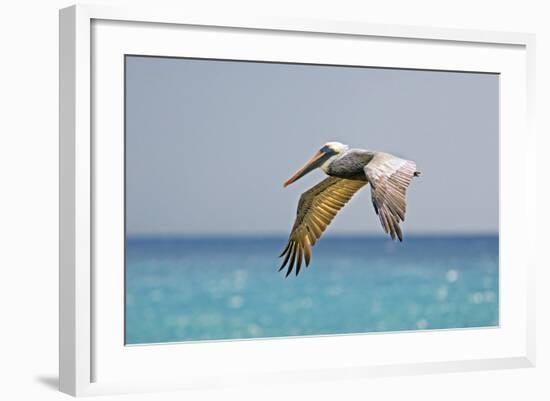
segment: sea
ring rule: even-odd
[[[128,237],[126,241],[125,292],[125,344],[143,344],[173,342],[226,340],[291,336],[304,336],[499,326],[499,235],[408,235],[401,244],[382,237],[342,236],[323,237],[315,246],[310,266],[286,278],[283,271],[277,272],[281,262],[278,256],[286,244],[287,237],[179,237],[169,236],[147,237]]]

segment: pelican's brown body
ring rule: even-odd
[[[372,159],[375,153],[358,149],[346,150],[340,157],[334,159],[331,163],[327,165],[325,172],[327,175],[340,178],[352,179],[356,180],[367,181],[367,179],[364,168]]]
[[[350,149],[345,145],[335,142],[330,142],[325,145],[299,170],[284,184],[285,187],[316,168],[321,168],[329,177],[302,194],[299,201],[296,218],[286,247],[280,256],[284,258],[280,271],[288,264],[287,277],[296,266],[296,276],[300,270],[303,260],[308,267],[311,259],[311,248],[319,238],[341,208],[367,183],[371,184],[372,203],[384,229],[392,238],[402,241],[403,236],[400,224],[405,219],[406,205],[406,191],[413,177],[417,176],[416,163],[382,152],[375,152],[359,149]]]

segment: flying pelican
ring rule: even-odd
[[[403,235],[399,223],[405,219],[406,205],[406,191],[413,177],[421,175],[416,169],[416,162],[402,159],[387,153],[355,149],[338,142],[328,142],[300,169],[284,183],[284,188],[318,167],[330,176],[308,190],[301,195],[298,205],[296,218],[285,249],[279,257],[285,256],[279,272],[288,264],[286,278],[296,265],[297,276],[304,260],[307,268],[311,259],[311,248],[320,237],[337,213],[353,196],[356,192],[368,183],[371,184],[372,203],[384,230],[394,240],[402,241]]]

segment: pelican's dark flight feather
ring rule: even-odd
[[[285,257],[279,270],[283,269],[288,263],[287,276],[293,271],[294,263],[296,263],[296,276],[299,272],[304,259],[307,268],[311,259],[311,248],[320,237],[337,213],[366,182],[362,181],[329,177],[302,194],[299,201],[296,218],[286,247],[279,257]]]

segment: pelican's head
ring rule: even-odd
[[[284,183],[284,187],[285,187],[302,177],[311,171],[319,167],[326,171],[327,168],[337,156],[349,149],[348,146],[338,142],[328,142],[323,145],[311,159],[290,178]]]

